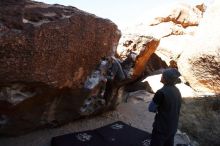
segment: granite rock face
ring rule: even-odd
[[[119,46],[117,48],[117,53],[118,57],[122,59],[124,62],[133,62],[133,64],[131,63],[129,67],[124,67],[130,69],[126,71],[130,75],[132,79],[136,79],[144,74],[148,74],[154,70],[154,68],[159,68],[162,66],[167,66],[162,62],[158,56],[154,54],[160,42],[161,41],[151,36],[143,35],[139,34],[132,34],[126,33],[128,34],[123,34],[119,42]],[[158,64],[158,65],[155,64],[159,63]]]
[[[114,54],[121,34],[116,25],[109,20],[99,18],[92,14],[80,10],[74,7],[57,5],[52,5],[31,1],[6,0],[2,0],[0,7],[0,100],[0,134],[5,135],[13,135],[27,132],[37,128],[55,126],[78,118],[82,116],[79,109],[83,104],[84,100],[90,95],[92,91],[84,91],[84,83],[99,62],[102,57]]]
[[[164,12],[161,16],[156,18],[151,24],[151,28],[156,31],[152,31],[153,36],[161,38],[160,43],[155,53],[163,59],[168,64],[174,61],[176,62],[176,65],[185,79],[190,85],[193,89],[204,94],[208,93],[215,94],[220,92],[219,84],[219,67],[220,69],[219,62],[219,33],[218,29],[219,23],[219,18],[218,14],[219,2],[215,1],[211,6],[207,7],[203,4],[194,6],[192,6],[185,4],[178,4],[173,8]]]
[[[0,18],[2,22],[0,23],[4,22],[4,25],[8,26],[4,28],[10,28],[21,29],[23,26],[23,18],[24,12],[25,0],[2,0],[0,3]],[[3,27],[4,26],[1,26],[1,30]]]
[[[220,32],[218,28],[220,24],[220,18],[219,14],[220,2],[216,0],[213,4],[208,7],[203,19],[202,19],[193,39],[189,42],[181,56],[179,62],[179,67],[181,72],[185,78],[195,90],[203,92],[209,92],[213,93],[218,94],[220,93],[220,73],[219,75],[220,69],[220,45],[219,41],[220,37]]]
[[[115,24],[108,20],[102,19],[95,16],[79,10],[73,7],[66,7],[58,5],[46,5],[46,4],[27,1],[23,9],[24,13],[22,17],[23,24],[23,29],[9,28],[15,26],[6,23],[7,21],[1,20],[1,28],[6,28],[1,30],[1,40],[0,38],[1,46],[1,74],[0,78],[1,82],[27,81],[30,82],[42,82],[58,88],[68,87],[72,88],[81,87],[86,77],[91,71],[96,64],[98,64],[100,57],[109,55],[113,52],[113,48],[117,46],[117,43],[120,36],[120,32]]]
[[[184,3],[176,5],[175,6],[175,7],[164,12],[162,16],[155,18],[151,25],[157,25],[164,22],[173,22],[174,24],[178,24],[185,28],[191,26],[198,26],[199,22],[199,21],[202,17],[204,10],[205,12],[206,7],[204,4],[198,5],[197,5],[193,7],[187,4],[182,4]]]
[[[168,65],[171,60],[173,60],[177,62],[179,57],[185,49],[188,43],[194,36],[194,35],[205,12],[206,6],[203,4],[194,6],[187,4],[180,3],[168,8],[167,8],[161,16],[155,18],[153,22],[151,22],[150,27],[151,30],[154,37],[159,38],[161,39],[156,54],[162,58]]]

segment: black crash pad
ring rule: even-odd
[[[64,135],[55,137],[53,138],[52,139],[51,145],[54,146],[105,146],[105,142],[101,139],[100,140],[100,136],[93,130],[91,131],[86,131],[74,133]]]
[[[80,132],[73,133],[60,136],[59,136],[52,138],[52,146],[148,146],[150,139],[150,134],[147,132],[133,127],[120,121],[118,121],[111,124],[92,130]]]

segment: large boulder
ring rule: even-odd
[[[134,27],[130,27],[124,30],[117,49],[117,53],[121,58],[125,58],[131,52],[137,52],[141,46],[144,39],[143,38],[147,36],[148,38],[152,38],[156,39],[160,41],[155,51],[154,56],[148,59],[149,61],[146,66],[145,71],[147,75],[151,74],[152,70],[149,70],[149,66],[152,66],[152,64],[157,64],[157,66],[154,70],[165,68],[169,65],[170,61],[176,61],[183,51],[185,47],[184,47],[194,34],[194,32],[199,24],[199,22],[202,18],[204,12],[206,8],[204,4],[193,6],[187,4],[180,3],[173,5],[164,10],[160,17],[156,17],[153,21],[137,25]],[[156,13],[151,15],[157,15],[159,12],[154,12]]]
[[[60,88],[66,87],[75,88],[81,87],[84,80],[98,62],[101,56],[105,56],[109,55],[113,52],[113,48],[117,46],[117,43],[120,36],[120,33],[116,25],[110,21],[99,18],[94,15],[81,11],[73,7],[65,7],[57,5],[44,5],[46,4],[28,1],[25,5],[23,19],[23,29],[14,29],[2,30],[0,42],[1,42],[1,77],[0,75],[1,82],[25,81],[34,82],[41,82]],[[2,20],[1,28],[7,27],[9,25],[4,25],[4,20]]]
[[[195,37],[188,42],[188,46],[185,48],[183,53],[178,63],[179,68],[181,73],[194,89],[199,90],[197,91],[216,93],[220,93],[220,73],[219,75],[220,69],[220,42],[219,44],[220,34],[219,28],[220,22],[220,18],[219,14],[220,12],[219,8],[220,8],[220,1],[215,1],[211,6],[207,8],[207,12],[205,14],[196,32]]]
[[[0,19],[5,23],[3,24],[7,26],[7,28],[12,28],[21,29],[23,26],[23,18],[24,12],[25,0],[2,0],[0,4],[0,13],[1,15]],[[1,28],[2,30],[2,25]]]
[[[198,26],[199,22],[199,21],[202,17],[203,13],[204,12],[206,8],[204,4],[198,5],[193,7],[187,4],[181,3],[179,3],[170,9],[166,9],[168,10],[163,12],[163,16],[158,17],[153,21],[151,25],[157,25],[163,22],[172,22],[176,24],[180,24],[181,26],[185,28],[191,26]]]
[[[194,6],[187,4],[179,3],[175,5],[173,5],[165,10],[163,12],[160,17],[156,17],[153,22],[152,21],[150,25],[151,25],[150,29],[151,33],[153,36],[161,39],[160,44],[157,49],[155,53],[159,56],[160,56],[168,65],[171,60],[173,60],[177,61],[179,57],[185,48],[185,47],[192,38],[194,35],[195,31],[196,31],[200,21],[203,17],[204,12],[206,8],[207,7],[203,4]]]
[[[84,90],[84,83],[95,68],[102,56],[108,56],[114,54],[120,37],[120,32],[115,24],[109,20],[100,18],[71,6],[52,5],[31,1],[2,0],[0,7],[0,99],[0,135],[12,135],[24,133],[40,127],[56,126],[63,123],[76,119],[82,116],[80,109],[83,105],[85,99],[89,96],[92,91]]]
[[[120,59],[124,61],[126,66],[125,68],[127,69],[125,69],[128,75],[134,80],[138,78],[144,74],[148,74],[153,70],[150,68],[159,68],[166,65],[154,54],[160,42],[161,41],[151,36],[144,35],[138,34],[127,33],[123,34],[119,42],[119,44],[117,48],[117,54]],[[155,62],[159,63],[157,64],[159,65],[155,65]],[[127,64],[125,63],[128,62]]]

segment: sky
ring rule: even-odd
[[[208,4],[212,2],[214,0],[37,0],[35,1],[39,1],[50,4],[59,4],[68,6],[68,5],[76,7],[80,9],[96,15],[103,18],[107,18],[111,20],[118,25],[119,28],[123,28],[137,24],[148,19],[151,14],[155,12],[154,9],[159,9],[163,7],[165,7],[171,4],[179,2],[184,2],[192,4],[200,4],[203,2],[208,5]]]

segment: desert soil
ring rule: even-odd
[[[154,114],[147,111],[147,107],[149,103],[149,101],[141,101],[134,103],[135,102],[123,103],[118,106],[116,110],[105,113],[101,115],[90,118],[82,119],[65,125],[61,127],[49,129],[38,130],[28,134],[17,137],[1,137],[0,140],[0,146],[50,146],[51,138],[55,136],[71,133],[81,131],[94,129],[117,121],[122,121],[132,126],[146,131],[151,132],[152,128],[152,124],[154,119]],[[175,138],[175,142],[182,143],[184,143],[183,139],[181,139],[181,137],[176,136]]]

